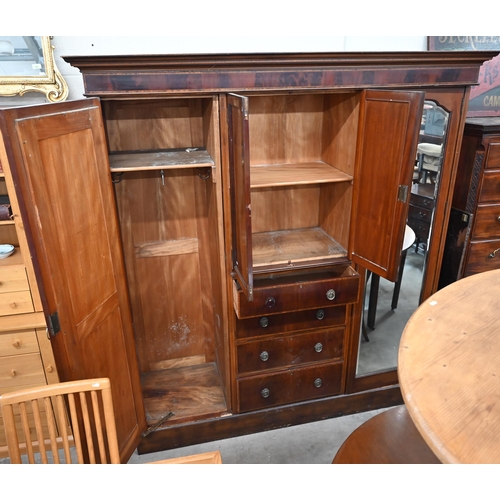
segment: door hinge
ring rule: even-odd
[[[400,201],[404,203],[406,203],[408,195],[408,186],[406,185],[400,185],[398,191],[398,201]]]
[[[61,331],[59,318],[57,310],[55,313],[51,314],[48,318],[48,328],[50,336],[54,336]]]

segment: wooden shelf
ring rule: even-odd
[[[112,172],[125,172],[141,170],[158,170],[208,167],[212,167],[216,164],[204,148],[187,148],[163,151],[145,152],[112,153],[109,156],[110,167]]]
[[[253,233],[253,259],[254,269],[281,266],[293,267],[306,262],[310,265],[339,260],[345,260],[348,252],[337,242],[319,227],[310,228],[257,233]]]
[[[252,189],[272,187],[302,185],[328,183],[351,182],[353,177],[332,166],[320,161],[295,164],[271,165],[267,165],[252,166],[250,171],[251,185]]]

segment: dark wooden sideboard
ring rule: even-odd
[[[111,378],[122,458],[126,460],[138,445],[140,454],[395,405],[402,402],[395,369],[358,377],[357,366],[365,275],[368,270],[394,282],[400,260],[424,100],[438,103],[450,114],[440,182],[440,196],[436,198],[422,294],[427,297],[437,288],[449,210],[448,194],[453,187],[470,86],[476,84],[480,65],[493,56],[490,52],[450,53],[399,53],[171,55],[159,56],[75,56],[64,58],[82,72],[87,100],[1,111],[1,131],[22,211],[61,380],[106,376]]]

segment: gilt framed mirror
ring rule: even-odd
[[[0,35],[0,96],[21,96],[28,92],[43,92],[49,102],[57,102],[65,100],[68,96],[68,88],[67,84],[57,68],[55,63],[51,36],[4,36]]]

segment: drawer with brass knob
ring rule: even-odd
[[[359,298],[359,274],[347,265],[338,269],[315,273],[305,274],[292,274],[255,280],[253,291],[253,300],[249,302],[243,291],[238,288],[234,281],[233,294],[234,308],[239,319],[260,316],[267,316],[289,312],[324,308],[353,303],[357,302]]]
[[[288,335],[266,340],[258,340],[242,344],[237,347],[237,359],[238,373],[242,374],[298,365],[307,363],[331,361],[337,359],[342,360],[343,354],[344,327],[340,327],[294,335]]]
[[[264,375],[252,377],[243,377],[238,380],[239,411],[243,412],[330,396],[340,394],[343,389],[343,362],[334,362],[326,364],[317,364],[284,371],[274,372]]]
[[[474,274],[491,270],[500,269],[500,239],[495,240],[471,242],[468,259],[468,265],[467,265],[464,277]]]
[[[283,333],[291,333],[300,331],[344,325],[346,321],[346,306],[337,306],[339,307],[322,308],[276,315],[259,316],[251,318],[236,320],[236,337],[239,339],[245,339],[253,337],[268,336]]]

